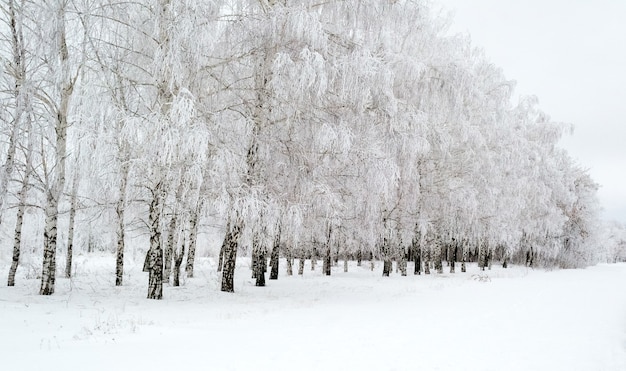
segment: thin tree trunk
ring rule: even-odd
[[[344,257],[344,273],[347,273],[348,271],[348,261],[347,257]]]
[[[184,236],[185,232],[176,230],[176,237],[181,236],[180,233],[182,233],[182,236],[180,246],[180,250],[178,247],[179,243],[177,238],[174,240],[173,249],[173,286],[177,287],[180,286],[180,274],[182,263],[185,253],[186,245],[186,241]],[[190,222],[189,229],[191,229],[191,220]]]
[[[384,237],[383,240],[382,250],[383,260],[383,271],[382,275],[386,277],[390,275],[392,268],[392,263],[390,255],[390,250],[389,241],[387,237]],[[386,226],[386,221],[385,224]]]
[[[15,90],[13,91],[15,102],[15,107],[5,162],[2,167],[2,175],[0,178],[0,226],[2,221],[5,200],[9,182],[12,176],[15,166],[15,158],[19,133],[23,115],[27,116],[29,121],[30,117],[26,110],[30,104],[24,86],[26,78],[26,67],[24,42],[21,24],[17,14],[14,0],[9,0],[8,4],[9,16],[10,18],[8,24],[10,28],[13,64],[7,67],[14,72],[15,83]]]
[[[399,261],[401,276],[407,276],[407,259],[406,254],[404,249],[403,247],[400,251],[400,259]]]
[[[303,275],[305,263],[305,258],[301,258],[303,257],[299,258],[299,262],[298,275]]]
[[[424,260],[423,265],[424,263],[424,273],[425,275],[429,275],[430,273],[430,265],[431,251],[430,253],[431,247],[427,245],[425,249],[423,249],[424,253],[424,257],[423,255]]]
[[[117,238],[116,261],[116,278],[115,285],[120,287],[123,283],[124,261],[125,239],[125,219],[124,221],[126,198],[126,192],[129,173],[128,157],[123,162],[121,168],[121,177],[119,187],[120,195],[116,206],[117,224]]]
[[[357,266],[360,267],[362,266],[362,251],[360,248],[357,252]]]
[[[16,220],[12,261],[8,277],[8,286],[15,286],[15,278],[17,267],[18,267],[21,249],[21,237],[24,213],[25,213],[26,205],[25,206],[26,198],[25,196],[26,192],[25,182],[20,191],[19,197],[20,199]]]
[[[484,271],[487,264],[487,248],[485,243],[481,241],[479,248],[479,259],[478,257],[479,263],[479,267],[480,267],[482,271]]]
[[[218,259],[217,272],[222,272],[224,260],[224,258],[227,246],[229,242],[229,232],[231,229],[231,223],[230,218],[229,216],[226,227],[226,231],[224,239],[220,249]]]
[[[27,169],[26,175],[21,188],[18,194],[19,204],[16,219],[14,238],[14,243],[12,261],[8,277],[8,286],[15,286],[15,278],[17,267],[18,267],[21,250],[21,239],[23,220],[26,208],[27,194],[29,186],[28,184],[29,178],[28,173],[31,171]]]
[[[184,181],[180,179],[173,203],[172,210],[171,209],[172,216],[169,227],[168,236],[165,252],[164,277],[164,282],[169,282],[171,273],[173,260],[176,259],[175,251],[176,251],[178,242],[179,224],[179,211],[184,195],[185,185]]]
[[[314,247],[311,254],[311,271],[315,271],[315,269],[317,261],[317,249]]]
[[[221,291],[228,292],[234,292],[234,275],[238,245],[241,232],[243,228],[243,223],[238,217],[231,229],[227,229],[226,236],[224,242],[224,257],[222,277]]]
[[[266,255],[265,251],[259,251],[257,257],[255,268],[255,277],[256,279],[255,286],[260,287],[265,286],[265,274],[267,270],[266,267],[267,262],[266,261]]]
[[[174,254],[174,246],[176,242],[177,226],[178,222],[177,221],[178,217],[174,211],[171,217],[170,222],[168,228],[168,232],[166,244],[164,252],[164,267],[163,282],[169,283],[171,274],[172,265]]]
[[[26,209],[26,205],[32,168],[32,157],[34,145],[34,137],[32,133],[30,133],[26,155],[24,177],[19,191],[17,196],[19,201],[14,234],[14,241],[12,261],[8,277],[8,286],[15,286],[15,277],[21,252],[22,233],[23,221]],[[28,116],[28,126],[30,131],[30,116]]]
[[[257,278],[258,266],[259,256],[259,252],[253,248],[251,254],[251,276],[252,280]]]
[[[76,165],[73,179],[72,184],[71,199],[70,204],[69,223],[67,244],[65,278],[71,278],[73,251],[74,234],[75,226],[75,222],[77,203],[78,181],[78,161],[76,161]]]
[[[434,251],[434,262],[435,268],[439,274],[443,274],[442,253],[442,246],[441,242],[437,239],[434,243],[433,247]]]
[[[534,255],[533,248],[531,245],[527,253],[526,262],[526,266],[531,268],[533,267],[534,259]]]
[[[279,270],[280,240],[281,229],[282,228],[278,227],[277,233],[276,233],[271,254],[270,262],[271,268],[269,280],[274,280],[278,279]]]
[[[455,273],[455,268],[456,254],[457,246],[454,241],[448,246],[448,257],[449,261],[450,273]]]
[[[331,246],[332,226],[329,225],[327,230],[326,241],[324,245],[323,271],[326,276],[330,276],[332,268],[332,255]]]
[[[253,261],[252,265],[253,271],[253,276],[256,280],[255,285],[259,287],[265,286],[265,273],[267,270],[266,251],[266,247],[261,239],[260,235],[258,232],[254,234],[252,243],[253,257]]]
[[[194,266],[196,250],[197,242],[199,212],[200,206],[199,204],[198,207],[193,210],[191,214],[189,224],[190,224],[189,241],[189,245],[187,254],[187,258],[185,271],[188,278],[192,278],[194,271]]]
[[[412,242],[412,250],[414,265],[414,275],[420,275],[421,273],[421,250],[419,237],[415,236]]]
[[[226,246],[228,242],[226,237],[229,235],[225,235],[225,238],[219,252],[217,268],[217,272],[222,272],[223,269],[224,255],[226,251]]]
[[[174,255],[173,278],[173,286],[177,287],[180,286],[180,275],[181,267],[185,251],[185,245],[184,240],[181,245],[180,252],[176,247],[174,250]]]
[[[283,247],[284,252],[286,260],[286,273],[289,277],[293,275],[293,270],[294,258],[292,254],[292,250],[286,243]]]
[[[464,273],[466,272],[466,263],[468,255],[468,248],[467,243],[463,243],[462,261],[461,268],[461,272]]]
[[[327,277],[331,275],[331,263],[332,265],[331,256],[331,249],[330,244],[326,243],[323,264],[323,269],[324,273]]]

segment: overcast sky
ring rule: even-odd
[[[541,108],[555,121],[571,123],[575,126],[574,134],[564,139],[561,143],[582,166],[589,169],[592,176],[601,186],[599,195],[604,211],[602,217],[626,222],[626,0],[434,0],[454,13],[453,32],[470,33],[474,44],[483,48],[490,59],[503,69],[507,78],[517,81],[517,93],[524,95],[532,94],[538,96]]]

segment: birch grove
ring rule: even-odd
[[[271,258],[270,279],[278,279],[283,257],[290,275],[295,258],[299,260],[299,274],[303,274],[304,260],[323,258],[323,271],[329,276],[336,261],[383,260],[383,276],[391,275],[393,261],[404,276],[410,260],[415,274],[442,272],[444,260],[455,273],[455,262],[477,261],[486,270],[495,261],[565,267],[586,266],[606,257],[601,245],[597,184],[557,143],[570,127],[550,120],[533,96],[512,100],[515,84],[465,37],[448,34],[447,21],[420,0],[257,1],[237,0],[212,1],[136,0],[121,3],[108,0],[86,1],[53,1],[3,0],[0,55],[2,59],[0,212],[16,214],[14,254],[8,285],[15,284],[24,211],[28,205],[43,222],[41,295],[54,294],[58,250],[66,252],[66,278],[72,276],[71,254],[93,244],[113,254],[114,284],[123,285],[128,253],[141,255],[148,278],[148,298],[162,299],[164,285],[178,285],[193,277],[197,251],[208,251],[198,236],[217,236],[223,248],[212,253],[221,271],[221,291],[233,292],[237,256],[250,255],[257,286],[266,285],[267,258]]]

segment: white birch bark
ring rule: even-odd
[[[30,104],[29,100],[29,96],[24,87],[26,76],[26,54],[22,29],[22,25],[20,16],[17,12],[16,5],[14,0],[8,0],[9,25],[11,37],[12,54],[13,60],[8,71],[13,75],[15,86],[13,97],[15,106],[10,131],[9,141],[5,161],[0,171],[0,226],[2,223],[2,218],[4,210],[4,205],[9,183],[15,167],[15,159],[18,139],[22,123],[22,118],[28,115],[25,111]]]
[[[21,253],[22,237],[22,230],[25,211],[27,206],[28,192],[30,188],[30,181],[31,173],[33,168],[32,163],[34,144],[34,137],[31,132],[29,136],[28,146],[26,153],[24,175],[20,189],[18,193],[18,208],[14,233],[14,240],[12,262],[9,272],[8,279],[8,286],[15,286],[15,277],[18,266]]]
[[[77,209],[77,197],[79,182],[79,170],[77,165],[74,171],[74,173],[72,184],[72,188],[70,196],[70,202],[69,223],[67,243],[65,278],[71,278],[72,274],[73,249],[74,239],[75,222]],[[75,162],[78,164],[78,161]]]

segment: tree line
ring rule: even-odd
[[[184,275],[192,277],[202,218],[216,217],[223,221],[223,241],[219,256],[223,291],[234,292],[233,279],[238,250],[249,246],[257,285],[264,285],[267,256],[273,260],[271,278],[277,277],[279,255],[287,258],[289,272],[294,258],[319,257],[328,275],[333,255],[360,260],[365,256],[383,260],[383,274],[389,275],[393,258],[406,270],[406,259],[414,260],[416,269],[441,268],[441,260],[461,261],[478,260],[483,267],[493,258],[508,262],[570,267],[589,265],[599,260],[597,183],[557,143],[570,126],[552,121],[532,96],[512,102],[514,83],[464,36],[448,34],[448,19],[437,14],[426,0],[331,0],[225,0],[203,1],[147,0],[118,1],[114,0],[2,0],[0,118],[3,154],[0,175],[0,211],[15,213],[12,263],[8,283],[13,286],[20,257],[25,213],[31,210],[39,220],[43,259],[40,295],[54,294],[58,245],[66,245],[65,277],[71,277],[75,229],[98,225],[96,233],[113,233],[117,285],[123,285],[127,233],[140,230],[149,242],[143,269],[149,273],[149,298],[160,299],[164,280],[178,285],[185,256]],[[67,241],[59,241],[59,219],[67,220]]]

